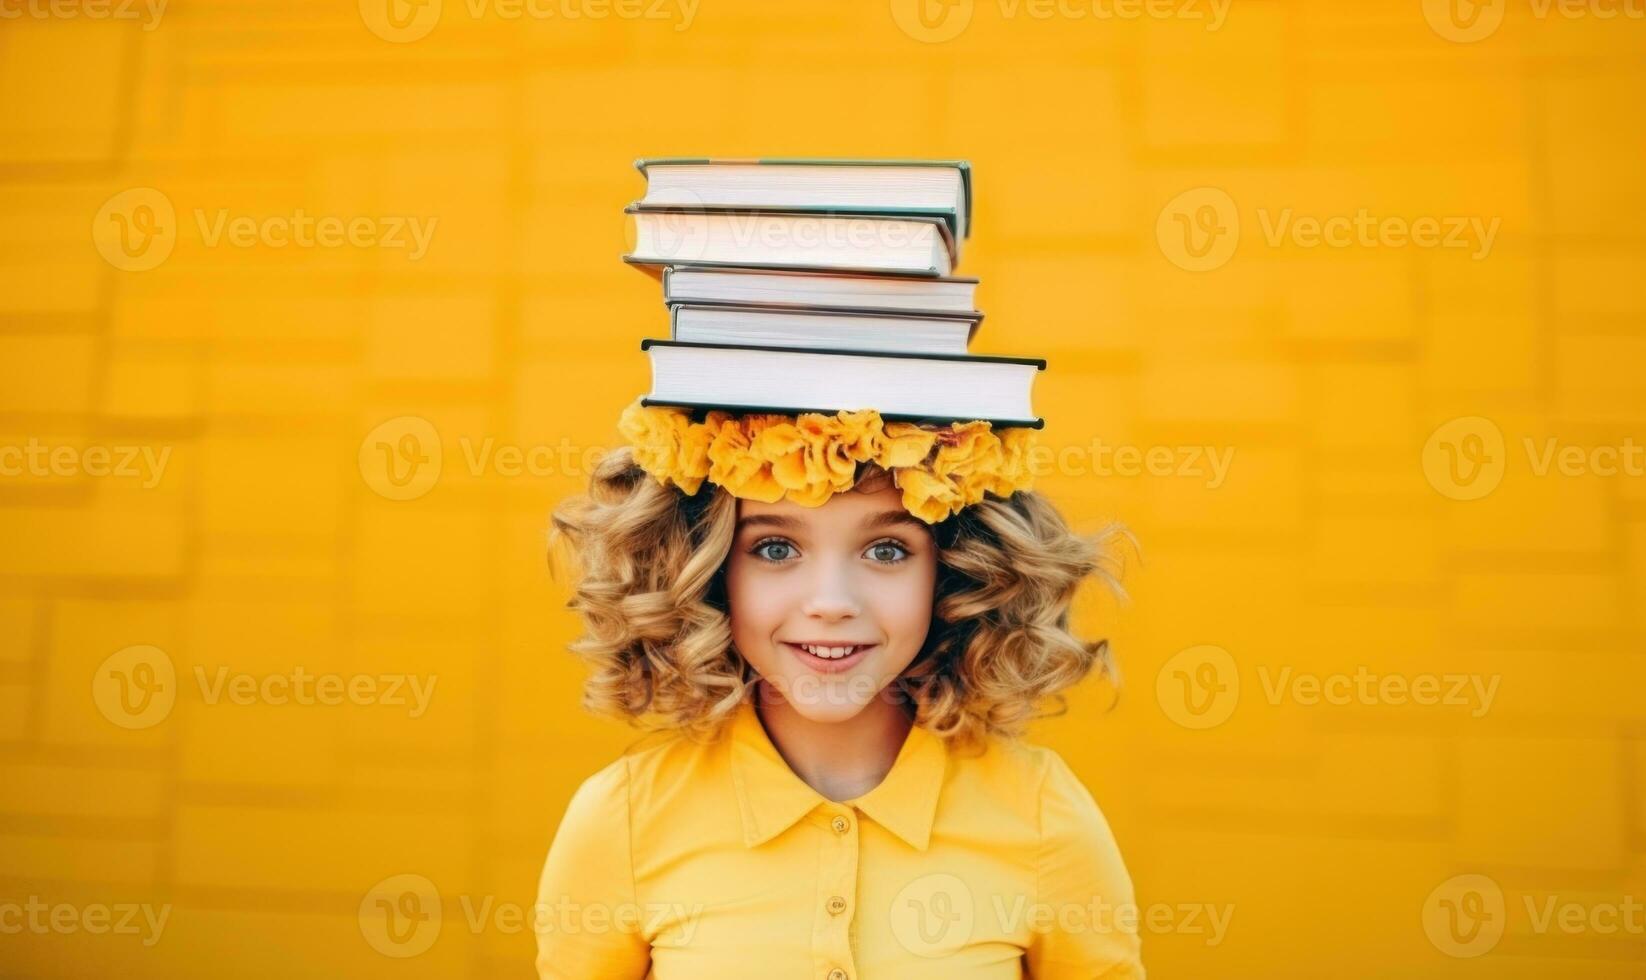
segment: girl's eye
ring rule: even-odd
[[[899,542],[887,540],[871,545],[869,552],[877,561],[883,564],[895,564],[904,560],[908,557],[908,550]]]
[[[769,539],[758,543],[750,552],[768,562],[780,563],[788,559],[781,554],[783,549],[793,550],[792,544],[778,539]],[[779,549],[779,555],[775,557],[771,554],[771,549]]]
[[[761,541],[751,549],[750,553],[771,564],[781,564],[791,560],[797,552],[792,544],[784,540],[775,538]],[[897,541],[888,540],[872,544],[866,553],[874,562],[884,565],[893,565],[906,560],[910,554],[907,548]]]

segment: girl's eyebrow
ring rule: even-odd
[[[736,526],[736,532],[751,527],[768,526],[784,529],[797,530],[803,528],[804,524],[799,518],[773,514],[758,514],[738,519]]]
[[[909,525],[922,530],[926,529],[927,525],[906,510],[898,509],[884,511],[864,523],[863,528],[870,530],[901,525]]]

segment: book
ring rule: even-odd
[[[920,313],[974,314],[977,278],[882,275],[852,275],[751,268],[704,266],[669,266],[662,271],[664,304],[699,303],[755,304],[777,306],[847,308],[868,311],[902,311]]]
[[[957,160],[890,160],[791,158],[750,159],[661,157],[637,159],[635,166],[647,179],[647,191],[641,203],[745,209],[779,209],[888,214],[928,214],[943,217],[957,241],[969,238],[971,217],[971,178],[969,162]]]
[[[634,249],[625,259],[659,276],[663,267],[671,265],[712,265],[818,269],[841,272],[892,272],[937,277],[951,274],[955,261],[952,235],[941,218],[926,216],[839,215],[793,211],[689,208],[634,204],[625,209],[634,222]]]
[[[715,304],[678,304],[671,307],[671,340],[697,343],[964,355],[982,315],[933,315],[833,309]]]
[[[1032,412],[1032,388],[1038,372],[1046,369],[1046,360],[976,355],[899,354],[886,352],[704,344],[646,339],[640,345],[651,356],[652,388],[641,404],[733,411],[788,414],[876,409],[883,418],[945,423],[981,419],[999,427],[1043,428],[1044,422]]]

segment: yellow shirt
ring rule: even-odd
[[[873,790],[851,801],[831,802],[796,776],[779,754],[747,701],[718,740],[704,745],[677,734],[640,742],[582,784],[573,797],[547,856],[537,897],[538,972],[542,978],[696,980],[885,980],[1015,978],[1142,978],[1132,885],[1110,830],[1091,796],[1057,752],[1025,743],[992,740],[983,755],[962,755],[919,726],[912,727],[889,774]]]

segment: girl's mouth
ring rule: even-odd
[[[864,658],[867,653],[875,648],[875,644],[856,645],[849,648],[837,647],[813,647],[784,642],[782,645],[798,658],[808,669],[820,673],[835,673],[849,670]]]

